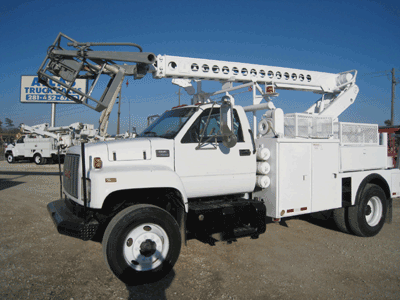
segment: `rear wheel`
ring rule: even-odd
[[[350,228],[356,235],[366,237],[376,236],[383,227],[386,217],[387,211],[387,203],[384,191],[378,186],[374,184],[366,184],[358,205],[348,208],[348,215]]]
[[[336,225],[339,230],[345,233],[350,233],[350,230],[348,222],[348,212],[346,207],[342,207],[342,208],[335,209],[332,216],[334,221]]]
[[[123,210],[112,219],[106,230],[102,241],[104,258],[112,272],[122,281],[127,284],[134,285],[156,281],[162,278],[170,272],[178,258],[181,246],[181,238],[178,225],[175,219],[166,211],[156,206],[140,204],[129,207]]]
[[[46,160],[47,162],[46,158],[44,158],[40,155],[42,154],[36,153],[38,154],[35,154],[34,158],[34,162],[38,165],[42,165],[46,164]]]

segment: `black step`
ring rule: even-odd
[[[242,227],[238,228],[235,228],[233,231],[235,237],[240,237],[249,236],[253,234],[257,233],[257,229],[252,227]]]
[[[187,229],[191,234],[205,236],[209,236],[213,234],[220,233],[223,238],[227,240],[247,236],[255,237],[265,232],[266,228],[266,208],[263,202],[250,199],[236,198],[238,199],[220,199],[208,201],[201,201],[189,202],[189,210],[187,218]]]

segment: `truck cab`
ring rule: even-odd
[[[250,128],[244,111],[241,106],[232,106],[232,113],[233,119],[230,123],[237,142],[233,145],[224,146],[223,137],[220,132],[221,118],[221,105],[209,104],[176,107],[166,112],[134,139],[101,142],[85,146],[85,163],[87,167],[86,177],[90,185],[90,196],[88,208],[101,209],[110,202],[122,201],[112,196],[121,192],[136,194],[138,190],[149,193],[157,189],[174,189],[179,195],[187,213],[187,199],[249,193],[254,190],[256,179],[256,161],[255,146]],[[76,146],[68,150],[64,170],[64,191],[67,197],[80,205],[84,204],[81,187],[76,180],[81,177],[81,168],[78,168],[80,151],[80,147]],[[71,157],[75,157],[74,164]]]

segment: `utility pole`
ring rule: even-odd
[[[119,94],[118,112],[117,127],[117,135],[121,134],[120,133],[120,113],[121,99],[122,101],[121,96],[121,92],[122,88],[121,87]]]
[[[179,92],[176,92],[177,96],[178,94],[179,104],[178,104],[180,107],[181,103],[180,99],[182,98],[180,98],[181,94],[181,87],[179,87]]]
[[[391,72],[392,74],[392,87],[391,104],[391,124],[393,127],[394,123],[394,107],[395,91],[395,87],[397,83],[396,81],[395,74],[395,70],[393,67]]]

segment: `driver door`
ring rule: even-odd
[[[181,139],[176,139],[175,144],[175,165],[176,171],[184,184],[188,198],[222,195],[249,192],[254,190],[256,161],[253,152],[253,147],[250,135],[248,131],[244,138],[241,124],[236,110],[234,110],[234,122],[233,129],[238,141],[234,147],[228,148],[223,145],[221,137],[217,138],[214,136],[218,133],[220,124],[220,108],[208,109],[204,110]]]

